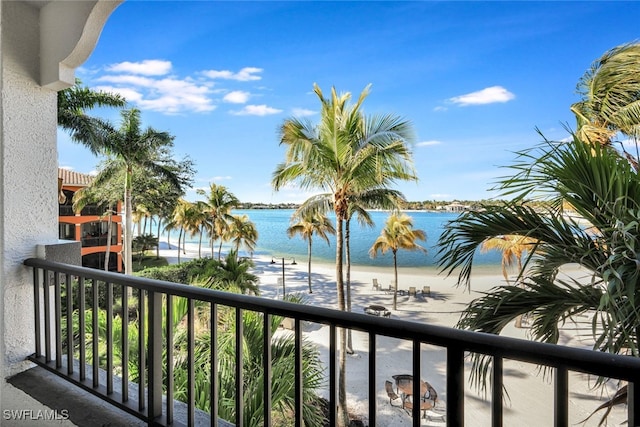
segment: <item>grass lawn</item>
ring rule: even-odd
[[[162,257],[158,258],[154,255],[149,256],[144,254],[141,261],[139,256],[135,256],[132,263],[133,271],[135,272],[146,269],[146,268],[167,266],[168,264],[167,259]]]

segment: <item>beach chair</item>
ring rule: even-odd
[[[373,290],[378,290],[380,289],[380,285],[377,278],[374,278],[372,279],[373,283]]]
[[[430,286],[428,285],[424,285],[426,286],[423,286],[422,294],[425,295],[423,294],[431,295]]]
[[[401,397],[398,395],[396,393],[393,389],[393,384],[389,381],[385,381],[385,389],[388,396],[389,397],[390,405],[393,406],[393,401],[400,399],[401,401]],[[400,406],[402,405],[397,405]]]
[[[416,287],[410,287],[408,292],[408,296],[417,296],[417,294]]]

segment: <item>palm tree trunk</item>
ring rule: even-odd
[[[393,307],[393,311],[397,310],[397,300],[398,280],[397,259],[397,250],[393,250],[394,268],[394,288]]]
[[[349,418],[347,405],[346,386],[346,328],[340,328],[339,348],[339,367],[338,390],[338,413],[337,421],[339,427],[348,427],[349,423]],[[336,215],[336,281],[338,309],[344,311],[345,309],[344,284],[343,279],[343,219],[340,215]]]
[[[107,271],[109,270],[109,264],[111,247],[112,231],[112,211],[111,206],[108,206],[109,211],[108,212],[108,223],[107,238],[105,254],[105,261],[104,270]]]
[[[351,312],[351,298],[350,275],[350,269],[351,265],[350,258],[350,217],[345,222],[345,236],[344,240],[345,244],[346,266],[346,310]],[[352,330],[348,328],[347,333],[347,341],[346,348],[348,353],[353,354]]]
[[[198,257],[201,258],[202,258],[201,252],[203,236],[203,230],[201,227],[200,229],[199,244],[198,253]]]
[[[132,262],[132,197],[131,193],[132,177],[132,171],[131,167],[127,167],[127,170],[125,178],[125,193],[124,197],[125,201],[125,226],[124,230],[125,250],[125,273],[129,275],[133,273]]]
[[[312,239],[310,235],[308,245],[308,281],[309,293],[313,293],[312,289],[311,272],[312,249]]]
[[[156,246],[156,259],[159,259],[160,257],[159,251],[161,250],[159,249],[160,243],[160,238],[161,226],[161,222],[162,222],[160,217],[158,217],[157,225],[157,229],[158,243]],[[168,238],[167,236],[167,240],[168,242]]]
[[[181,247],[180,247],[183,234],[183,229],[181,226],[178,238],[178,264],[180,264],[180,255]]]
[[[223,243],[222,237],[220,240],[218,255],[218,261],[221,261],[221,251]]]

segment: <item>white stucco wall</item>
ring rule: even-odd
[[[68,74],[85,61],[93,49],[106,20],[120,1],[53,2],[36,4],[20,1],[1,1],[0,6],[0,61],[1,83],[0,116],[0,286],[0,372],[3,379],[25,368],[25,357],[34,352],[34,336],[32,275],[30,270],[21,264],[24,259],[36,255],[36,245],[57,243],[58,231],[56,119],[56,89],[68,87],[74,73]],[[69,14],[69,7],[75,3],[77,7]]]

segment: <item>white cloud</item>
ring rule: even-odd
[[[69,171],[73,171],[74,169],[73,167],[69,166],[59,166],[60,169],[68,170]]]
[[[231,114],[236,115],[250,115],[263,116],[277,114],[283,111],[282,110],[267,106],[268,105],[249,105],[245,106],[242,110],[238,111],[232,111]]]
[[[449,99],[449,101],[460,106],[481,105],[495,103],[503,103],[514,99],[515,95],[504,88],[500,86],[492,86],[478,91],[455,97]]]
[[[451,200],[453,199],[453,195],[449,194],[431,194],[430,197],[434,200]]]
[[[262,68],[252,67],[244,67],[237,73],[227,70],[208,70],[203,72],[203,76],[204,75],[212,79],[224,79],[242,81],[252,81],[259,80],[263,77],[255,74],[261,73],[263,70]]]
[[[141,109],[147,109],[167,114],[178,114],[186,111],[201,112],[213,111],[216,107],[210,97],[211,89],[205,84],[198,84],[190,78],[180,79],[174,77],[158,78],[145,77],[125,74],[119,75],[108,75],[100,77],[96,81],[111,83],[110,87],[102,86],[103,90],[122,94],[127,100],[138,105]]]
[[[223,97],[223,101],[230,103],[241,104],[243,104],[247,102],[250,96],[250,92],[240,91],[232,91],[227,94]]]
[[[433,140],[430,140],[426,141],[422,141],[417,143],[416,146],[418,147],[422,147],[438,145],[442,143],[441,141]]]
[[[435,112],[447,111],[448,109],[446,107],[442,106],[438,106],[433,109],[434,113]]]
[[[171,61],[157,60],[144,60],[140,62],[131,62],[127,61],[111,65],[112,66],[107,67],[107,71],[119,73],[120,72],[153,76],[158,76],[168,74],[172,67]]]
[[[318,113],[316,111],[300,108],[295,108],[292,110],[292,114],[297,117],[304,117],[314,115]]]
[[[211,181],[217,182],[221,181],[225,181],[232,180],[232,177],[230,176],[213,176],[215,177],[211,178]]]

